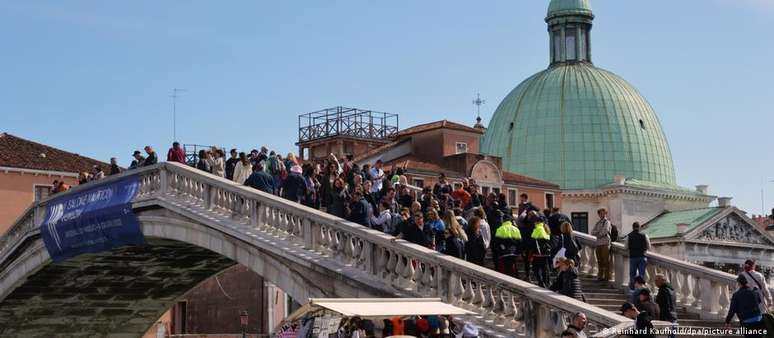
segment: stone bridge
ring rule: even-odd
[[[586,312],[590,323],[589,331],[604,337],[601,328],[630,326],[632,321],[609,311],[562,296],[536,286],[436,252],[335,217],[179,164],[163,163],[107,178],[94,184],[105,184],[128,175],[139,175],[140,189],[132,204],[147,242],[145,246],[129,246],[93,254],[84,254],[59,263],[53,263],[41,238],[39,227],[46,214],[46,200],[32,206],[0,239],[0,337],[137,337],[142,335],[158,317],[188,291],[204,280],[235,264],[245,265],[298,300],[314,297],[440,297],[446,302],[471,310],[477,314],[464,319],[478,323],[488,337],[544,337],[556,335],[562,329],[555,324],[578,311]],[[681,303],[708,318],[719,318],[727,307],[735,276],[652,254],[649,273],[666,272],[677,284]],[[626,272],[624,249],[618,245],[613,252],[618,263],[615,273],[616,285],[625,285]],[[593,250],[587,245],[583,252],[585,262],[594,262]],[[88,188],[89,184],[71,189],[70,194]],[[585,264],[586,272],[593,272],[594,264]],[[578,234],[585,243],[593,240],[586,235]]]

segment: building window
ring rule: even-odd
[[[510,206],[514,206],[518,205],[517,197],[518,195],[518,191],[515,189],[508,189],[508,203]]]
[[[499,196],[500,192],[501,192],[500,188],[492,188],[493,193],[494,193]]]
[[[52,190],[52,186],[46,185],[34,185],[34,201],[36,202],[41,200],[44,199],[50,195]]]
[[[575,28],[568,28],[565,33],[565,46],[566,60],[576,60],[576,32],[577,32]]]
[[[558,30],[553,32],[554,56],[554,62],[558,62],[562,60],[562,56],[561,43],[562,39],[561,35],[561,31]]]
[[[491,188],[484,186],[486,187],[482,187],[482,195],[485,197],[489,195],[490,189]]]
[[[545,193],[545,206],[547,209],[551,209],[554,208],[554,194],[552,193]]]
[[[456,154],[468,153],[468,148],[467,143],[461,142],[457,142],[456,145]]]
[[[413,178],[413,185],[420,188],[424,188],[424,179]]]
[[[574,230],[584,233],[588,233],[588,212],[571,212],[571,219],[573,226]]]
[[[639,121],[640,126],[642,129],[646,129],[644,121],[641,118]]]

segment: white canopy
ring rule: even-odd
[[[443,303],[440,298],[311,298],[308,303],[288,317],[287,320],[294,320],[304,316],[307,312],[320,309],[326,309],[341,314],[342,316],[377,317],[411,316],[416,315],[466,315],[474,313],[449,304]]]

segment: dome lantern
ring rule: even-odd
[[[590,0],[552,0],[549,5],[548,12],[545,20],[548,26],[550,49],[551,65],[565,63],[586,62],[591,63],[591,47],[590,34],[594,17],[591,9]]]

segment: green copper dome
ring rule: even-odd
[[[504,98],[496,110],[481,141],[482,152],[502,157],[503,169],[535,177],[559,184],[563,190],[592,189],[612,182],[616,175],[662,185],[675,186],[675,177],[670,149],[655,112],[635,88],[614,73],[592,66],[590,48],[590,16],[584,13],[567,15],[559,20],[547,20],[551,37],[551,64],[549,68],[532,76],[520,84]],[[579,4],[588,9],[588,1],[553,0],[550,8],[564,9],[563,4]]]
[[[591,6],[589,0],[552,0],[549,5],[547,16],[549,18],[556,16],[569,15],[592,15],[592,11]]]

